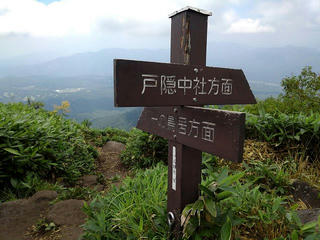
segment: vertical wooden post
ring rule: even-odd
[[[202,152],[173,141],[169,141],[168,152],[168,200],[167,205],[168,215],[168,219],[174,218],[172,229],[172,234],[175,239],[181,238],[181,212],[186,205],[197,200],[199,193],[198,187],[201,182],[201,170]],[[207,28],[207,18],[212,13],[198,9],[187,7],[170,15],[172,20],[171,27],[171,55],[170,59],[171,63],[187,64],[194,65],[206,65]]]

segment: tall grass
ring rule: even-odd
[[[167,174],[167,168],[161,164],[159,164],[152,169],[138,171],[134,179],[126,178],[123,182],[120,188],[113,187],[105,196],[99,196],[88,205],[85,206],[84,211],[88,215],[88,219],[84,227],[85,230],[84,239],[91,240],[114,239],[167,239],[167,235],[166,204]]]

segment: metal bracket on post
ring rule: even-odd
[[[171,230],[171,229],[173,226],[175,222],[175,217],[173,213],[172,212],[168,212],[167,218],[170,230]]]

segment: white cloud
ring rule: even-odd
[[[7,7],[8,11],[4,16],[0,16],[0,33],[5,34],[11,33],[20,34],[29,34],[33,36],[62,36],[69,33],[74,33],[79,34],[88,33],[90,30],[91,21],[87,21],[90,10],[86,11],[79,3],[77,6],[70,6],[71,1],[64,1],[53,3],[48,6],[34,0],[2,0],[0,4],[0,9]]]
[[[152,0],[61,0],[47,5],[35,0],[0,0],[0,48],[1,56],[19,55],[26,52],[40,51],[42,49],[59,50],[85,51],[111,47],[130,48],[141,48],[168,47],[170,39],[170,22],[168,14],[188,5],[204,9],[213,12],[213,16],[208,18],[209,24],[208,41],[218,41],[241,42],[252,45],[286,45],[286,44],[318,47],[320,40],[320,0],[262,0],[258,1],[246,0],[165,0],[158,1]],[[231,33],[256,33],[254,34],[229,34]],[[272,34],[260,34],[266,32],[275,32]]]
[[[261,16],[264,21],[272,24],[277,30],[282,31],[287,31],[296,32],[307,31],[310,29],[319,29],[319,25],[317,23],[317,16],[320,16],[320,0],[282,0],[280,1],[261,1],[255,6],[254,11]]]
[[[309,8],[312,12],[316,12],[320,13],[320,1],[318,0],[309,0],[307,3]]]
[[[138,27],[139,24],[151,25],[157,29],[157,24],[162,25],[158,23],[167,18],[168,14],[180,7],[176,4],[170,2],[170,0],[156,1],[142,0],[134,1],[118,0],[114,1],[104,0],[63,0],[46,5],[35,0],[0,0],[0,11],[6,9],[6,14],[0,16],[0,34],[18,33],[19,34],[29,34],[33,36],[51,36],[82,35],[86,35],[100,29],[99,24],[102,22],[113,22],[117,25],[126,24],[134,21]],[[110,29],[114,31],[114,26],[110,24]]]
[[[273,27],[268,25],[262,25],[259,19],[255,19],[247,18],[245,19],[240,19],[232,23],[230,27],[227,29],[226,33],[256,33],[269,32],[273,32],[275,31]]]
[[[236,20],[238,17],[235,10],[231,9],[233,10],[229,10],[224,13],[223,16],[224,21],[228,24],[230,24],[235,21],[236,21]]]
[[[158,1],[146,0],[61,0],[47,5],[36,0],[0,0],[0,13],[5,13],[0,15],[0,35],[17,34],[25,34],[37,37],[62,37],[76,35],[86,35],[95,34],[102,31],[110,33],[119,32],[136,35],[142,34],[159,35],[164,29],[169,28],[168,14],[172,12],[188,5],[205,9],[213,12],[213,17],[219,24],[219,18],[223,10],[232,6],[239,6],[245,2],[242,0],[228,0],[224,1],[216,0],[164,0]]]

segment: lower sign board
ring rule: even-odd
[[[236,162],[241,162],[242,160],[245,125],[245,113],[225,111],[198,107],[145,107],[138,122],[137,127],[142,130],[163,137],[167,139],[176,141],[187,146]]]
[[[173,106],[185,105],[192,106],[197,106],[221,104],[223,105],[230,104],[254,104],[256,101],[252,93],[242,70],[238,69],[233,69],[175,64],[136,61],[116,59],[114,62],[114,77],[115,99],[115,106],[119,107],[142,106],[146,107]]]

